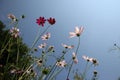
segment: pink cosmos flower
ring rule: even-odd
[[[79,37],[83,31],[84,28],[83,27],[77,28],[79,27],[75,27],[75,32],[70,32],[69,35],[70,33],[70,38],[75,37],[75,36]]]
[[[48,33],[46,34],[41,37],[43,41],[44,40],[48,40],[51,36],[51,35],[52,34]]]
[[[48,19],[46,20],[50,23],[48,24],[52,24],[51,25],[55,24],[56,21],[55,18],[51,18],[51,17]]]
[[[82,58],[87,61],[90,61],[88,56],[83,55]]]
[[[44,17],[39,17],[39,19],[36,19],[36,22],[37,24],[42,26],[43,28],[46,20]]]
[[[42,43],[44,44],[41,44],[38,46],[40,49],[45,48],[47,44],[46,43]]]
[[[11,20],[15,22],[16,21],[16,17],[12,14],[8,14],[8,18],[11,19],[13,19]]]
[[[70,45],[70,46],[67,45],[62,43],[62,46],[67,49],[70,49],[74,48],[74,45]]]
[[[13,26],[11,30],[10,28],[11,37],[12,36],[16,38],[18,37],[20,33],[18,28],[14,27]]]
[[[82,56],[83,59],[89,62],[92,62],[95,66],[98,65],[98,61],[94,58],[88,58],[90,57],[83,55],[85,56]]]
[[[72,58],[75,64],[79,63],[78,62],[78,60],[76,54],[76,53],[73,52],[72,54]]]

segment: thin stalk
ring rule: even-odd
[[[45,74],[41,74],[41,75],[38,80],[44,80],[44,79],[46,75]]]
[[[22,75],[22,76],[19,77],[18,80],[22,80],[23,76],[27,73],[25,72],[30,69],[33,65],[34,64],[30,65]]]
[[[31,49],[32,50],[35,45],[38,41],[41,36],[47,31],[50,26],[48,26],[40,35],[38,34],[37,33],[38,37],[37,36],[33,43]]]
[[[63,68],[59,70],[50,77],[49,80],[51,80],[58,74],[63,70]]]
[[[77,57],[77,53],[80,46],[80,37],[78,37],[78,43],[77,48],[75,52],[75,53]],[[70,73],[72,69],[73,63],[75,62],[72,61],[71,65],[68,72],[67,79],[69,78]]]
[[[9,42],[10,42],[12,38],[9,39],[9,40],[3,48],[0,53],[0,57],[4,51],[9,44]]]
[[[57,67],[56,66],[57,61],[56,61],[50,71],[48,75],[46,76],[45,80],[48,80],[46,79],[53,75],[52,73],[54,73],[54,72]],[[58,59],[62,59],[66,53],[67,52],[69,51],[67,50],[66,49],[64,54],[63,52],[63,55]]]
[[[84,80],[86,76],[88,64],[88,63],[87,61],[84,72],[83,73],[82,79]]]
[[[8,37],[9,35],[8,32],[3,43],[2,42],[1,50],[3,48],[6,42],[7,40],[8,42]]]
[[[20,46],[18,38],[17,39],[17,45],[18,43],[17,50],[17,55],[16,62],[18,66],[19,54],[19,48]]]
[[[83,80],[85,79],[87,72],[89,69],[93,64],[89,65],[88,66],[88,62],[87,61],[85,69],[83,73],[83,77],[82,75]]]
[[[49,76],[51,75],[51,73],[55,67],[56,65],[56,61],[55,63],[52,67],[49,73],[46,77],[45,80],[48,80],[46,79],[50,77]]]

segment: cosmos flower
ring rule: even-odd
[[[13,26],[11,30],[10,28],[11,37],[12,36],[16,38],[18,37],[20,33],[18,28],[14,27]]]
[[[69,35],[70,33],[70,38],[75,37],[75,36],[79,37],[83,31],[84,28],[83,27],[77,28],[79,27],[75,27],[75,32],[70,32]]]
[[[48,19],[46,20],[50,23],[48,24],[52,24],[51,25],[55,24],[56,21],[55,18],[51,18],[51,17]]]
[[[62,43],[62,46],[67,49],[70,49],[74,48],[74,45],[70,45],[70,46],[67,45]]]
[[[46,34],[41,37],[43,41],[44,40],[48,40],[51,36],[51,35],[52,34],[48,33]]]
[[[87,61],[90,62],[88,61],[92,61],[92,58],[90,58],[87,56],[83,55],[82,58]]]
[[[72,56],[72,58],[75,64],[79,63],[78,62],[78,60],[76,55],[73,51]]]
[[[45,48],[47,44],[46,43],[42,43],[44,44],[41,44],[38,46],[40,49]]]
[[[8,14],[8,18],[15,22],[17,20],[15,16],[12,14]]]
[[[66,64],[65,60],[61,61],[59,61],[55,64],[60,67],[65,67],[67,63]]]
[[[94,58],[88,58],[90,57],[83,55],[85,56],[82,56],[83,59],[89,62],[92,62],[94,66],[98,65],[98,61]]]
[[[43,28],[46,20],[44,17],[39,17],[39,19],[36,19],[36,22],[37,24],[42,26]]]

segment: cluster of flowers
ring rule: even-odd
[[[76,51],[72,53],[72,63],[71,60],[68,64],[65,60],[64,57],[69,50],[75,47],[73,46],[75,45],[67,45],[62,43],[62,47],[63,46],[65,50],[63,50],[61,56],[56,58],[54,59],[56,59],[55,64],[52,65],[52,67],[48,67],[48,65],[46,63],[47,58],[49,58],[46,56],[52,55],[54,54],[47,54],[49,53],[53,53],[55,52],[54,47],[55,46],[48,46],[47,42],[46,44],[45,42],[39,45],[38,44],[38,48],[42,50],[40,58],[34,59],[35,61],[33,64],[27,68],[28,69],[24,71],[22,76],[18,79],[21,80],[24,75],[25,77],[25,74],[29,74],[33,73],[36,65],[33,65],[35,63],[37,63],[37,66],[39,66],[41,71],[39,76],[41,77],[38,77],[42,80],[49,80],[47,79],[51,80],[58,74],[60,73],[63,68],[68,66],[69,67],[68,74],[66,80],[69,80],[69,75],[71,71],[72,67],[72,66],[75,62],[76,65],[78,62],[77,53],[78,55],[78,49],[80,45],[79,43],[80,41],[80,37],[83,31],[84,31],[84,27],[82,26],[80,27],[76,26],[74,32],[70,32],[69,35],[70,33],[70,38],[77,37],[78,37],[79,41],[78,40],[78,45]],[[36,23],[40,26],[44,27],[44,25],[46,22],[47,21],[50,25],[54,25],[56,22],[55,18],[50,17],[49,19],[45,19],[44,17],[38,17],[40,18],[36,19]],[[37,38],[34,42],[32,47],[31,50],[32,52],[32,50],[35,46],[35,45],[40,38],[44,41],[47,41],[51,36],[51,34],[47,32],[48,33],[45,33],[49,27],[48,25],[48,27],[43,33],[39,34],[39,38],[38,36]],[[14,28],[10,29],[11,36],[15,37],[15,38],[19,37],[20,33],[20,29],[19,31],[18,27],[12,27]],[[93,58],[89,58],[88,56],[82,56],[84,60],[86,60],[88,62],[92,62],[93,65],[97,66],[98,64],[98,63],[97,59]],[[9,13],[8,18],[9,18],[14,22],[18,21],[18,20],[14,15],[10,14]],[[56,70],[56,67],[62,67],[62,69]],[[11,73],[17,72],[16,71],[16,70],[12,70]],[[23,14],[21,18],[24,18],[25,17]],[[34,51],[39,51],[36,49],[34,49]],[[82,77],[82,80],[83,80],[86,78]],[[93,72],[96,74],[97,72],[98,71]],[[34,74],[37,75],[37,73]],[[54,72],[57,71],[56,73]],[[42,76],[45,75],[44,77]]]

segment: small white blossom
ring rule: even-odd
[[[62,44],[63,47],[69,49],[71,49],[75,47],[72,45],[69,46],[65,44]]]
[[[8,14],[8,18],[15,22],[17,20],[15,16],[12,14]]]
[[[47,44],[46,43],[42,43],[44,44],[41,44],[38,46],[40,49],[45,48]]]
[[[13,26],[11,30],[10,28],[11,37],[12,36],[16,38],[19,36],[20,32],[18,28],[14,27]]]
[[[52,34],[48,33],[46,35],[45,33],[42,37],[41,36],[42,40],[47,40],[52,36],[50,35]]]
[[[90,57],[83,55],[85,56],[82,56],[83,59],[89,62],[92,62],[95,66],[98,65],[98,61],[94,58],[90,58]]]
[[[80,27],[75,27],[75,32],[70,32],[69,35],[70,33],[70,38],[75,37],[75,36],[79,37],[83,31],[84,28],[82,27],[78,28]]]
[[[79,63],[78,62],[78,60],[75,52],[72,53],[72,58],[75,64]]]
[[[65,67],[67,63],[66,64],[65,60],[61,61],[59,61],[55,64],[60,67]]]

